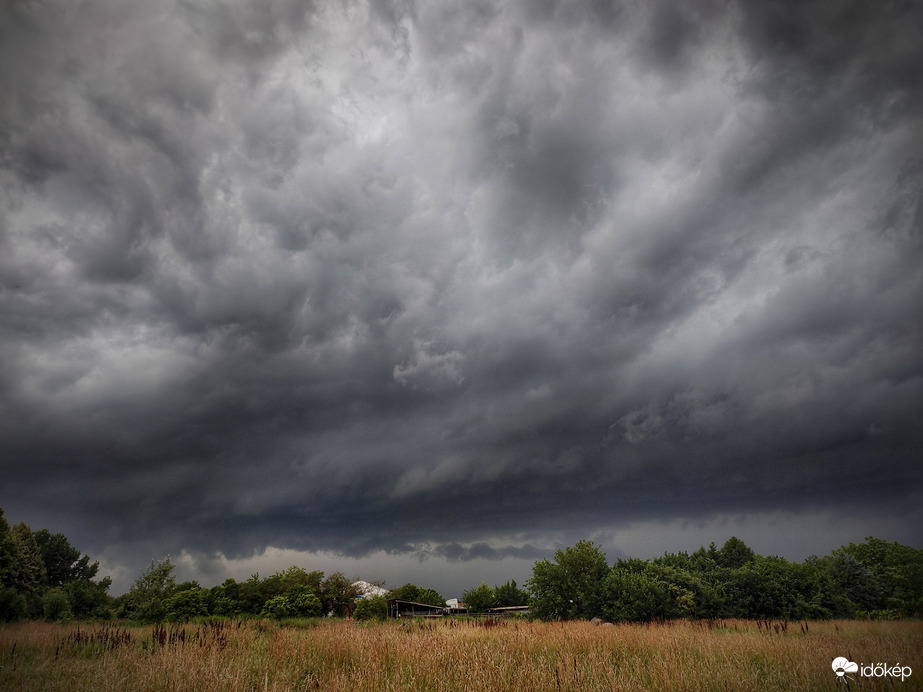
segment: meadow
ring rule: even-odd
[[[330,690],[347,692],[389,690],[651,690],[824,690],[847,689],[838,683],[830,662],[841,655],[859,663],[911,666],[913,674],[907,679],[855,677],[848,689],[923,690],[923,622],[820,621],[794,622],[731,620],[597,626],[587,621],[537,622],[522,620],[404,620],[373,624],[340,619],[280,622],[260,620],[154,625],[20,623],[0,626],[0,690]]]

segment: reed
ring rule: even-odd
[[[923,690],[923,622],[814,621],[810,623],[730,620],[599,626],[586,622],[549,623],[521,621],[494,622],[409,620],[368,625],[344,620],[315,621],[303,628],[262,621],[175,625],[135,626],[30,623],[0,626],[0,690],[330,690],[343,692],[390,690],[690,690],[833,690],[839,688],[829,662],[839,655],[860,662],[910,665],[915,674],[905,680],[863,679],[853,682],[853,689]]]

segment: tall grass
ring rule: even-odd
[[[854,680],[850,689],[923,690],[923,623],[839,621],[783,624],[748,621],[677,622],[643,625],[596,626],[587,622],[547,623],[520,621],[495,622],[408,620],[372,625],[340,620],[314,621],[302,626],[281,626],[265,621],[149,626],[21,624],[0,626],[0,690],[340,690],[352,692],[364,690],[685,690],[833,690],[838,688],[830,663],[838,655],[857,662],[911,665],[915,673],[903,682],[887,678]]]

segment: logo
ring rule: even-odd
[[[837,657],[832,662],[832,668],[837,677],[837,683],[844,683],[848,685],[850,680],[856,679],[852,676],[857,673],[862,677],[879,678],[886,677],[899,678],[903,681],[912,674],[912,669],[908,666],[895,665],[891,666],[885,663],[867,664],[858,664],[843,657]]]
[[[854,673],[858,672],[859,668],[858,664],[849,660],[844,657],[837,657],[832,662],[832,667],[837,677],[838,684],[842,681],[852,679],[850,673]]]

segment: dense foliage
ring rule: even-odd
[[[398,588],[388,591],[386,595],[386,599],[396,599],[424,604],[440,606],[445,606],[446,601],[439,593],[432,589],[420,587],[409,583]]]
[[[847,545],[822,558],[812,557],[799,564],[780,557],[757,555],[739,539],[733,536],[719,550],[714,544],[691,553],[668,553],[654,560],[619,559],[610,568],[598,546],[586,541],[557,552],[554,561],[537,561],[528,585],[533,613],[544,619],[602,618],[624,622],[682,618],[779,618],[783,619],[923,617],[923,551],[870,537],[864,543]]]
[[[554,559],[537,561],[524,590],[513,580],[493,588],[483,583],[463,593],[469,612],[529,604],[533,616],[545,620],[601,618],[625,622],[685,618],[778,618],[783,619],[923,617],[923,550],[869,537],[863,543],[844,546],[823,557],[811,557],[801,563],[756,553],[734,536],[719,549],[713,544],[694,552],[667,553],[653,560],[620,559],[610,566],[600,548],[588,540],[555,552]],[[185,621],[212,616],[253,616],[277,619],[331,615],[373,620],[387,617],[387,597],[444,607],[445,599],[437,591],[410,583],[389,591],[385,597],[360,598],[355,582],[338,572],[328,575],[294,566],[262,579],[257,573],[242,583],[231,579],[209,589],[194,582],[175,583],[175,567],[168,557],[142,571],[126,595],[109,597],[110,578],[96,579],[99,565],[71,545],[65,536],[42,529],[34,533],[24,522],[11,527],[0,510],[0,621],[39,619],[54,621],[119,617],[141,622]]]
[[[274,619],[316,617],[323,615],[347,616],[352,614],[358,592],[352,581],[339,572],[326,576],[320,571],[307,571],[295,565],[263,579],[256,573],[243,583],[230,578],[210,589],[201,587],[194,581],[175,586],[173,575],[174,565],[167,558],[143,572],[128,593],[116,599],[116,614],[135,620],[148,621],[185,621],[204,616],[260,616]]]
[[[111,600],[107,592],[112,580],[108,577],[95,580],[99,565],[89,561],[89,556],[80,554],[62,534],[50,534],[45,528],[34,533],[23,521],[11,528],[0,507],[0,621],[46,618],[50,620],[65,621],[76,618],[103,618],[111,616]]]
[[[522,589],[518,588],[515,580],[511,580],[506,583],[492,588],[485,583],[464,592],[462,599],[469,613],[481,613],[493,608],[500,608],[514,606],[526,606],[529,602],[529,593]]]
[[[354,611],[354,616],[357,620],[378,621],[383,621],[387,618],[388,610],[387,599],[383,596],[371,596],[359,600]]]

